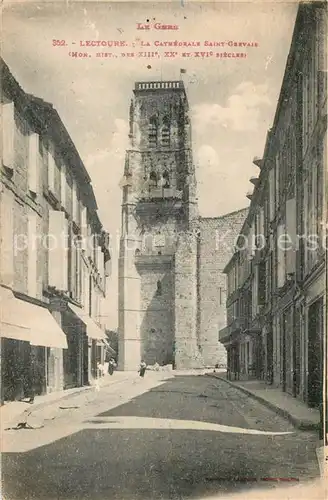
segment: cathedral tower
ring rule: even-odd
[[[182,81],[162,81],[158,82],[136,82],[130,109],[130,145],[127,151],[122,186],[123,191],[119,271],[119,369],[134,371],[142,358],[149,364],[166,364],[175,362],[177,367],[194,367],[197,356],[196,323],[197,319],[196,262],[198,217],[196,195],[196,181],[191,146],[191,132],[186,92]]]

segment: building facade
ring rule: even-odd
[[[245,348],[248,355],[246,365],[253,368],[250,375],[259,377],[306,402],[312,407],[318,407],[322,401],[325,292],[326,193],[324,189],[327,167],[327,74],[326,61],[327,17],[326,4],[318,3],[300,4],[280,95],[273,125],[268,134],[263,157],[254,161],[260,168],[260,176],[252,181],[255,185],[252,195],[248,226],[243,228],[242,236],[248,238],[248,234],[259,234],[258,239],[244,251],[238,250],[226,268],[231,287],[228,299],[228,309],[234,302],[234,318],[220,334],[220,340],[234,354],[230,372],[242,371]],[[244,321],[252,323],[253,339],[249,347],[243,348],[250,328]],[[245,313],[241,303],[246,301],[251,313]],[[256,309],[260,312],[258,320],[253,316]],[[233,285],[233,275],[239,276]]]
[[[231,224],[230,233],[237,235],[246,211],[215,219],[200,219],[198,212],[195,169],[192,157],[191,129],[188,102],[183,81],[136,82],[130,109],[130,147],[127,151],[123,182],[122,227],[119,266],[119,368],[134,371],[142,358],[149,364],[172,364],[177,368],[194,368],[206,366],[214,366],[222,355],[218,344],[217,335],[220,319],[224,314],[224,287],[220,281],[205,281],[222,271],[224,258],[232,247],[222,245],[220,252],[216,250],[217,232],[224,229],[225,224]]]
[[[0,266],[1,316],[2,400],[12,400],[90,383],[96,372],[95,365],[102,360],[104,347],[99,347],[106,335],[98,324],[105,297],[106,269],[110,260],[106,236],[97,214],[97,206],[89,176],[65,127],[52,105],[23,91],[5,63],[1,61],[2,98],[1,107],[3,131],[2,140],[1,188],[0,196],[1,240]]]

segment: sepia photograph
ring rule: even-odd
[[[1,154],[0,177],[1,497],[5,500],[104,500],[325,499],[328,494],[327,323],[328,259],[327,214],[327,54],[328,14],[326,1],[78,0],[2,0],[1,88]]]

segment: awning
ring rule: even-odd
[[[74,314],[80,318],[82,322],[86,325],[87,329],[87,336],[92,339],[97,340],[106,339],[106,334],[84,310],[72,304],[68,304],[69,307]]]
[[[104,339],[104,344],[107,350],[110,354],[115,355],[117,354],[115,350],[111,347],[107,339],[105,341]]]
[[[0,337],[10,338],[18,340],[29,341],[31,345],[47,347],[67,348],[67,341],[66,336],[48,309],[38,306],[26,301],[16,298],[11,290],[0,287]]]

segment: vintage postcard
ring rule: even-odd
[[[28,1],[2,1],[1,88],[2,139],[0,185],[1,474],[3,500],[106,500],[291,499],[327,497],[327,311],[327,2],[269,1]]]

